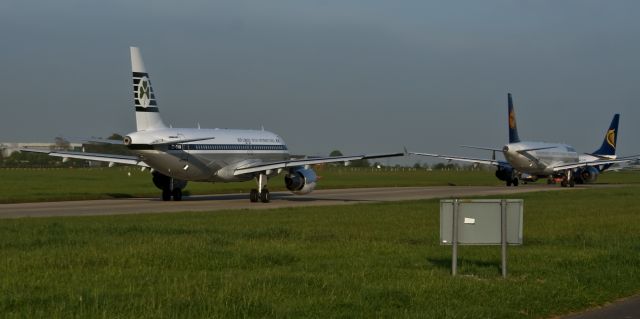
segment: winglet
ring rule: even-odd
[[[595,155],[615,155],[616,151],[616,147],[618,132],[618,127],[620,114],[615,114],[609,127],[605,135],[604,139],[600,148],[592,153]]]

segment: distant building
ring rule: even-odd
[[[0,150],[3,157],[9,157],[13,153],[17,151],[21,148],[27,148],[42,149],[49,150],[55,147],[55,143],[51,142],[45,143],[47,142],[35,143],[24,143],[6,142],[2,142],[0,145]],[[82,144],[78,143],[70,143],[71,150],[82,150]]]

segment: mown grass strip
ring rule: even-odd
[[[505,280],[500,277],[500,247],[460,247],[459,277],[450,277],[450,247],[438,245],[438,200],[340,206],[176,214],[0,220],[0,292],[0,313],[5,317],[202,317],[217,318],[240,317],[301,317],[540,318],[576,311],[640,292],[640,218],[640,186],[587,190],[571,192],[546,192],[516,195],[525,200],[524,246],[509,247],[509,277]]]

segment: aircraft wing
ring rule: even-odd
[[[65,158],[70,158],[94,161],[98,161],[121,164],[134,165],[145,167],[150,167],[136,156],[117,155],[113,154],[87,153],[83,152],[61,151],[42,150],[36,149],[27,149],[23,148],[19,150],[22,152],[28,152],[48,154],[50,156],[60,157]]]
[[[402,156],[406,153],[390,153],[386,154],[366,155],[345,156],[325,157],[321,157],[298,159],[270,162],[262,162],[240,167],[235,170],[234,175],[240,175],[277,169],[308,165],[327,163],[345,162],[357,160],[381,158]]]
[[[617,159],[615,160],[599,160],[579,162],[574,163],[555,166],[553,167],[553,171],[560,171],[581,167],[586,167],[603,165],[628,162],[631,160],[629,159]]]
[[[488,165],[499,166],[505,166],[510,165],[505,161],[501,161],[489,159],[476,158],[468,157],[455,156],[436,154],[412,152],[408,154],[431,157],[439,158],[448,160],[452,160],[464,162],[484,164]]]

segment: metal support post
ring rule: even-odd
[[[502,257],[502,265],[501,269],[503,278],[506,278],[507,274],[507,201],[503,199],[501,202],[501,235]]]
[[[457,273],[457,267],[458,233],[458,226],[459,204],[459,200],[455,198],[453,205],[453,215],[452,246],[452,276],[455,276]]]

